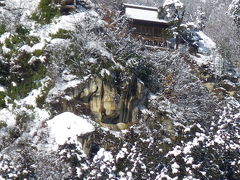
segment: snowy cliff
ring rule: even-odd
[[[132,37],[128,27],[128,21],[115,9],[103,9],[107,7],[116,7],[114,2],[96,4],[90,9],[85,8],[67,15],[60,14],[61,2],[48,0],[5,1],[0,8],[0,160],[0,179],[136,179],[237,179],[240,175],[239,147],[240,89],[238,76],[224,69],[226,60],[219,51],[219,46],[193,23],[184,22],[167,30],[173,34],[170,40],[176,38],[176,33],[183,36],[183,41],[177,50],[146,46]],[[179,1],[167,1],[163,5],[167,8],[182,8],[185,6]],[[106,21],[102,19],[111,19],[111,25]],[[192,45],[198,48],[191,51]]]

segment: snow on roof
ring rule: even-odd
[[[66,142],[68,141],[77,143],[77,136],[78,136],[94,131],[95,128],[94,127],[89,121],[89,119],[82,117],[76,115],[70,112],[65,112],[61,114],[56,116],[52,119],[47,122],[48,126],[50,129],[50,138],[54,139],[55,141],[58,145],[62,145]]]
[[[158,8],[154,7],[143,6],[130,4],[123,4],[125,8],[125,13],[127,17],[136,20],[140,20],[153,22],[166,23],[168,22],[164,20],[158,18]]]
[[[133,4],[125,3],[122,4],[126,7],[138,8],[152,10],[156,11],[159,9],[156,7],[146,6]]]

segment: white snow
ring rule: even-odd
[[[15,100],[14,102],[18,105],[20,106],[25,105],[30,105],[34,107],[36,107],[37,106],[36,99],[38,96],[41,96],[42,92],[47,85],[48,87],[48,84],[50,80],[50,79],[51,78],[47,77],[39,81],[39,84],[40,82],[42,86],[37,89],[33,89],[26,97],[18,101]]]
[[[65,90],[70,87],[75,87],[79,85],[82,81],[83,80],[75,79],[77,80],[66,81],[68,82],[63,82],[61,81],[56,83],[54,88],[50,90],[48,97],[46,101],[49,102],[56,97],[60,97],[58,96],[63,95]]]
[[[164,7],[174,4],[175,7],[179,8],[183,8],[184,6],[184,4],[179,0],[165,0],[164,5],[163,3],[163,7]]]
[[[101,159],[105,162],[109,161],[109,162],[113,161],[113,156],[110,151],[106,151],[106,150],[102,148],[97,152],[96,157],[95,155],[93,161],[98,161],[96,160]]]
[[[52,119],[46,122],[50,130],[50,138],[54,139],[57,144],[58,145],[62,145],[66,142],[77,142],[77,136],[78,136],[94,131],[94,126],[91,124],[89,119],[84,117],[77,116],[74,114],[70,112],[65,112],[61,114],[56,116]]]
[[[125,13],[127,17],[136,20],[141,20],[155,22],[163,23],[167,23],[167,21],[159,19],[158,16],[158,9],[153,7],[139,6],[135,6],[136,5],[132,6],[126,6]]]
[[[210,57],[202,55],[203,54],[198,54],[199,57],[193,56],[191,56],[196,63],[200,66],[202,65],[206,65],[209,64],[212,59]]]
[[[178,173],[179,170],[177,170],[181,167],[175,162],[171,165],[172,169],[172,172],[173,174]]]
[[[60,16],[60,17],[56,19],[50,24],[45,25],[41,26],[30,32],[30,35],[40,37],[41,41],[41,43],[45,43],[45,41],[50,42],[51,40],[50,34],[54,34],[58,32],[59,29],[63,29],[71,31],[74,31],[76,28],[86,16],[90,16],[94,17],[98,15],[97,14],[95,11],[89,11],[87,12],[82,12],[69,15],[65,16]]]
[[[22,103],[20,104],[25,104],[35,106],[33,107],[37,106],[36,102],[36,98],[40,95],[41,95],[41,89],[39,88],[40,89],[35,89],[30,92],[28,96],[20,101]]]
[[[93,64],[96,64],[97,63],[97,59],[96,58],[92,58],[92,57],[87,60],[87,61]]]
[[[62,74],[62,75],[55,84],[55,87],[50,90],[48,96],[46,100],[47,102],[51,102],[55,97],[64,96],[65,96],[65,90],[71,87],[76,87],[80,85],[81,83],[91,77],[90,76],[86,76],[81,79],[80,80],[77,76],[70,74],[66,69]]]
[[[40,1],[40,0],[14,0],[8,1],[8,0],[4,2],[6,2],[6,6],[9,7],[13,7],[17,8],[22,9],[24,16],[28,16],[32,14],[34,12],[38,5]]]
[[[20,51],[24,52],[23,51],[27,52],[31,52],[31,47],[28,45],[24,45],[18,50]]]
[[[4,88],[1,84],[0,87],[0,92],[5,92],[6,91],[5,86]]]
[[[29,94],[28,96],[22,99],[18,100],[14,100],[14,105],[11,103],[7,103],[10,101],[6,100],[11,98],[7,97],[6,96],[5,101],[7,106],[8,107],[1,110],[0,111],[0,121],[6,122],[8,127],[12,127],[15,126],[16,122],[16,119],[17,115],[21,115],[24,112],[31,116],[34,114],[34,118],[35,118],[34,122],[41,122],[49,118],[49,116],[48,112],[42,109],[37,108],[36,98],[41,95],[44,88],[45,87],[47,86],[49,82],[48,81],[49,79],[47,77],[42,80],[39,82],[43,85],[37,89],[33,89]],[[35,128],[32,128],[32,131],[35,131]],[[15,85],[15,84],[13,81],[12,83]],[[16,106],[17,108],[14,107]]]
[[[189,143],[186,143],[188,144],[184,147],[183,152],[185,154],[190,154],[191,152],[192,145],[189,141]]]
[[[180,146],[176,146],[171,152],[170,150],[168,154],[170,155],[174,155],[175,157],[181,154],[182,153],[181,148]]]
[[[138,8],[142,8],[151,10],[155,10],[158,8],[154,7],[147,6],[141,5],[131,4],[127,3],[123,3],[123,4],[125,7]]]
[[[62,74],[62,77],[63,81],[67,81],[65,82],[71,81],[79,78],[75,75],[70,74],[67,70],[64,70]]]
[[[13,87],[16,87],[17,86],[16,82],[12,81],[11,83]]]
[[[40,50],[44,48],[45,44],[46,43],[41,42],[36,44],[31,48],[32,53],[33,52],[36,50]]]
[[[240,17],[240,13],[239,8],[240,1],[238,0],[233,0],[231,4],[229,6],[228,10],[228,14],[230,14],[233,18],[235,16]]]
[[[6,39],[10,37],[10,32],[7,32],[3,34],[0,36],[0,43],[3,44],[4,43]]]
[[[110,71],[106,69],[102,69],[100,73],[102,77],[105,77],[105,75],[110,76],[111,75]]]
[[[205,47],[211,50],[214,49],[216,49],[216,43],[210,38],[205,34],[201,31],[198,31],[197,33],[202,40],[199,41],[205,46],[203,47]]]
[[[125,157],[125,154],[127,154],[127,149],[123,147],[119,152],[116,157],[116,160],[121,159]]]
[[[4,45],[2,48],[3,52],[3,54],[6,54],[10,52],[11,50]]]
[[[6,123],[8,127],[14,127],[16,123],[15,118],[16,118],[14,114],[6,108],[5,108],[1,110],[0,111],[0,121],[2,121]]]
[[[113,58],[112,54],[108,52],[104,46],[104,44],[102,42],[98,41],[96,43],[95,39],[94,41],[91,41],[87,43],[87,47],[85,48],[90,49],[94,49],[100,52],[102,56],[104,56],[108,58],[109,59],[111,59],[116,65],[116,63]]]
[[[194,160],[193,157],[188,157],[186,161],[186,164],[192,164]]]

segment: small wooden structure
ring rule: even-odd
[[[162,20],[158,18],[158,8],[152,7],[129,4],[124,3],[123,6],[123,12],[130,21],[130,29],[131,27],[133,37],[137,38],[138,39],[143,39],[144,43],[148,45],[162,46],[166,46],[167,45],[166,41],[167,37],[167,33],[166,29],[170,27],[170,23],[168,21]]]
[[[91,9],[90,3],[89,5],[88,2],[84,0],[61,0],[60,5],[61,3],[61,10],[62,14],[68,14],[72,12],[77,10],[80,7],[86,9]]]
[[[0,6],[5,6],[5,0],[0,0]]]

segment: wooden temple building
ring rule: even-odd
[[[123,14],[130,20],[129,25],[133,36],[138,39],[142,39],[147,45],[160,46],[167,46],[166,39],[167,41],[167,33],[166,29],[170,27],[170,23],[168,21],[162,20],[158,18],[158,8],[154,7],[142,6],[124,3],[123,6]]]
[[[0,0],[0,6],[5,6],[5,0]]]

